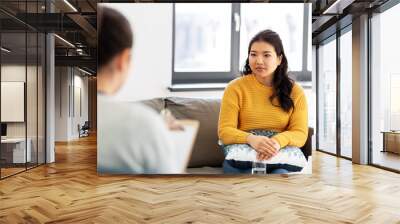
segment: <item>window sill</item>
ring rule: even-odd
[[[227,83],[203,83],[199,84],[174,84],[167,88],[172,92],[180,92],[199,91],[215,91],[224,90],[227,85]]]

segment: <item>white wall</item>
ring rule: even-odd
[[[25,111],[24,107],[25,95],[25,87],[26,81],[25,78],[27,68],[29,72],[34,68],[30,66],[27,67],[18,65],[3,65],[1,69],[1,73],[2,75],[1,79],[2,85],[1,94],[1,120],[4,122],[10,123],[9,121],[11,120],[11,126],[13,125],[12,123],[24,123],[25,119],[24,117]],[[25,133],[21,131],[20,134],[25,137]]]
[[[130,21],[134,35],[134,43],[131,72],[125,84],[115,97],[118,100],[134,101],[138,100],[169,96],[198,97],[222,97],[223,91],[171,92],[167,89],[171,84],[172,76],[172,30],[173,26],[172,17],[172,4],[168,3],[163,4],[149,3],[123,4],[104,3],[101,5],[116,9],[122,13]]]
[[[72,126],[71,134],[74,138],[78,138],[79,136],[78,130],[77,128],[78,124],[83,125],[85,121],[88,121],[88,80],[87,76],[83,77],[80,73],[76,74],[77,70],[75,70],[74,81],[75,93],[74,91],[75,96],[73,96],[75,100],[75,105],[74,107],[75,113],[72,114],[72,123],[71,128]],[[79,99],[77,91],[79,88],[80,90],[80,99]],[[79,110],[79,109],[82,109],[81,114]],[[81,106],[83,108],[78,108]],[[78,101],[80,100],[81,102]]]
[[[68,125],[67,121],[68,117],[68,86],[69,82],[68,69],[67,67],[56,67],[55,70],[55,141],[64,141],[68,140]]]
[[[7,137],[13,138],[15,137],[19,138],[27,136],[30,141],[31,154],[34,162],[38,152],[39,156],[39,163],[44,163],[44,147],[45,143],[44,136],[45,132],[44,108],[44,102],[45,98],[44,93],[44,84],[43,80],[44,76],[41,66],[33,66],[29,65],[27,66],[19,64],[5,64],[1,66],[1,71],[2,81],[19,82],[24,82],[26,86],[26,107],[24,106],[17,108],[3,107],[1,108],[2,112],[6,112],[17,113],[16,109],[23,114],[26,112],[26,121],[24,118],[22,122],[7,122]],[[2,95],[2,98],[7,98],[7,95]],[[20,90],[20,93],[24,94],[24,90]]]
[[[25,82],[26,71],[27,67],[20,65],[13,65],[9,64],[11,65],[2,65],[1,68],[1,80],[4,81],[18,81]],[[7,125],[7,137],[25,137],[25,130],[26,126],[25,122],[8,122]],[[2,108],[3,111],[7,108]],[[27,69],[30,69],[29,65]]]
[[[82,76],[82,74],[79,70],[68,67],[56,67],[55,100],[55,141],[67,141],[78,138],[78,124],[83,125],[84,122],[88,120],[88,78]],[[80,96],[81,103],[78,102],[79,99],[77,91],[80,87],[81,91],[81,98]],[[82,107],[82,116],[79,112],[79,108],[76,106],[80,104]]]
[[[1,65],[1,81],[11,81],[26,82],[26,76],[28,73],[29,84],[35,86],[37,81],[32,81],[30,75],[35,74],[36,76],[36,67],[30,66],[21,65],[13,64]],[[36,88],[27,88],[28,93],[27,94],[28,97],[27,102],[28,106],[31,106],[31,108],[28,108],[27,119],[29,123],[28,126],[28,136],[35,131],[36,134],[36,125],[32,123],[33,121],[36,123],[37,116],[34,112],[36,107],[37,107],[36,103]],[[26,122],[7,122],[7,137],[25,137],[25,130]],[[2,110],[7,110],[7,108],[2,108]],[[35,102],[34,104],[30,105],[33,102]]]

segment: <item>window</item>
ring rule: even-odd
[[[318,104],[318,113],[317,148],[318,150],[334,154],[348,159],[352,159],[352,67],[352,26],[351,24],[336,32],[336,33],[320,43],[318,49]]]
[[[341,143],[340,150],[341,148],[340,155],[350,158],[352,157],[352,37],[351,26],[347,26],[349,27],[343,31],[340,37],[340,145]]]
[[[370,82],[371,88],[371,97],[370,101],[371,107],[371,123],[370,127],[372,146],[372,164],[379,165],[400,171],[400,158],[399,154],[400,134],[390,133],[394,131],[400,130],[400,105],[399,101],[400,89],[400,65],[398,62],[398,53],[400,49],[398,42],[400,35],[396,28],[400,19],[400,3],[380,13],[374,14],[371,20],[371,46],[371,78]],[[385,134],[388,139],[385,140]]]
[[[277,32],[281,37],[289,63],[289,70],[295,74],[301,73],[308,75],[311,81],[311,73],[307,61],[311,57],[309,25],[310,21],[310,4],[294,3],[277,3],[273,4],[259,3],[220,3],[216,4],[176,3],[174,7],[173,68],[172,84],[213,83],[225,83],[238,76],[247,56],[247,50],[250,39],[258,32],[265,29],[271,29]]]
[[[336,88],[336,37],[335,35],[318,47],[318,62],[319,68],[318,73],[319,77],[318,86],[318,115],[319,119],[318,126],[318,149],[328,152],[336,154],[336,136],[337,131],[336,118],[336,97],[337,93]]]
[[[259,32],[260,30],[269,29],[273,30],[279,34],[283,42],[285,53],[288,59],[289,65],[289,70],[294,71],[302,71],[303,31],[303,18],[304,10],[303,12],[304,4],[242,4],[241,9],[241,15],[242,19],[240,37],[240,62],[244,62],[247,57],[248,44],[253,36]]]
[[[230,16],[232,11],[230,5],[222,4],[203,4],[199,5],[187,4],[177,4],[175,8],[176,17],[175,22],[175,42],[174,67],[176,72],[226,72],[230,71],[231,38],[230,40],[231,24]],[[206,17],[202,15],[207,15]]]

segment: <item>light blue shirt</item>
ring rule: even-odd
[[[97,145],[98,152],[97,157],[97,169],[99,173],[128,174],[141,174],[154,173],[158,174],[179,173],[181,165],[176,158],[176,151],[172,141],[169,137],[168,130],[160,115],[150,108],[138,103],[124,102],[117,102],[104,95],[98,94],[98,116]]]

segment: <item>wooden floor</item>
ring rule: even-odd
[[[336,158],[319,152],[314,152],[313,175],[296,175],[292,176],[276,175],[264,177],[242,176],[192,176],[188,177],[174,176],[98,176],[96,172],[96,138],[91,137],[67,144],[56,144],[56,163],[39,167],[0,181],[0,223],[178,223],[374,223],[400,223],[400,175],[368,166],[352,165],[350,161]]]
[[[1,168],[1,176],[2,178],[5,177],[21,172],[26,170],[25,167],[23,168]]]
[[[400,154],[398,154],[390,152],[382,152],[378,150],[375,150],[373,156],[373,163],[379,165],[393,169],[398,170],[400,170]]]

